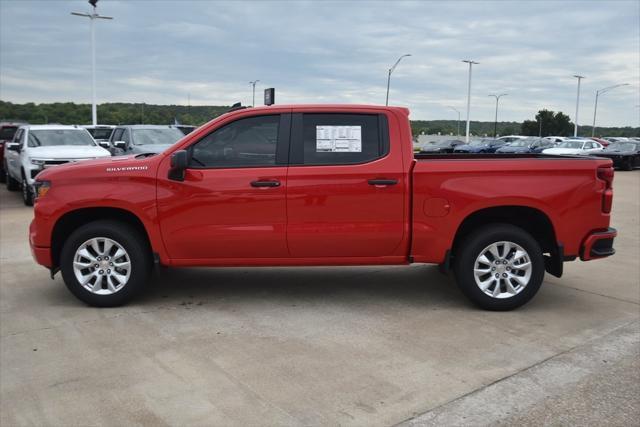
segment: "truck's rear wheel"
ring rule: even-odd
[[[69,290],[78,298],[89,305],[101,307],[110,307],[124,304],[143,288],[150,274],[152,263],[151,253],[144,237],[133,227],[127,224],[114,221],[102,220],[87,224],[74,231],[64,244],[61,255],[61,270],[64,281]]]
[[[493,224],[469,235],[459,246],[456,253],[454,269],[457,282],[464,294],[473,302],[484,309],[501,311],[514,309],[528,302],[539,291],[544,275],[544,261],[542,251],[537,241],[528,233],[522,229],[508,224]]]

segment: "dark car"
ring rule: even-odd
[[[527,138],[516,140],[506,144],[495,151],[497,153],[507,154],[528,153],[540,153],[543,149],[554,147],[554,143],[546,139],[532,137],[534,138]]]
[[[630,141],[626,142],[613,142],[603,150],[592,154],[593,156],[609,158],[613,161],[614,167],[617,167],[627,171],[633,170],[633,168],[640,165],[640,142]]]
[[[179,124],[173,126],[177,128],[186,135],[190,133],[196,129],[196,126],[188,125],[183,125]]]
[[[4,156],[4,148],[5,142],[11,142],[17,130],[21,123],[5,122],[1,122],[0,125],[0,181],[5,183],[6,175],[6,170]]]
[[[464,144],[464,142],[460,140],[444,140],[446,141],[435,142],[428,144],[424,145],[421,149],[420,153],[453,153],[455,147],[459,146]]]
[[[454,148],[454,153],[493,153],[499,148],[503,146],[507,143],[506,141],[488,138],[474,140],[467,144],[459,145]]]
[[[175,126],[171,125],[128,125],[116,127],[110,137],[111,151],[113,155],[151,153],[159,153],[170,147],[184,136],[183,132]]]

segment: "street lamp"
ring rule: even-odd
[[[594,112],[592,128],[592,137],[595,136],[596,118],[598,102],[599,95],[607,92],[615,88],[623,86],[627,86],[630,84],[626,83],[622,83],[624,84],[619,84],[610,86],[596,91],[596,96],[595,101]]]
[[[453,106],[449,106],[450,110],[451,109],[458,113],[457,128],[457,135],[459,138],[460,134],[460,130],[459,128],[460,122],[460,111],[454,107]]]
[[[255,107],[255,89],[257,82],[261,81],[259,80],[253,80],[255,81],[250,81],[249,84],[252,85],[252,107]]]
[[[494,138],[498,137],[497,136],[497,126],[498,110],[498,106],[499,100],[502,96],[506,96],[509,95],[505,93],[503,94],[498,94],[500,95],[491,94],[487,96],[491,97],[495,97],[496,101],[495,117],[494,126]]]
[[[94,19],[103,19],[112,20],[113,17],[97,15],[96,7],[98,0],[89,0],[89,2],[93,8],[93,12],[91,14],[87,13],[71,12],[72,15],[90,18],[91,43],[92,57],[92,124],[97,126],[97,116],[96,93],[96,77],[95,70],[96,66],[95,45],[95,38]]]
[[[581,79],[585,78],[584,76],[578,75],[576,75],[572,76],[578,79],[577,89],[576,108],[575,116],[574,131],[574,137],[577,137],[578,129],[578,123],[579,103],[580,93]]]
[[[468,92],[467,107],[466,130],[466,143],[469,143],[470,120],[470,96],[471,92],[472,70],[472,65],[480,63],[470,60],[465,60],[461,61],[469,64],[468,81]]]
[[[388,106],[389,94],[390,82],[390,78],[392,73],[398,65],[403,58],[406,57],[413,56],[410,54],[405,54],[401,56],[400,56],[393,66],[388,70],[388,80],[387,85],[386,100],[385,105]]]

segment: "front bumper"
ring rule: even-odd
[[[607,257],[615,254],[615,250],[613,247],[614,240],[617,235],[617,230],[613,228],[609,228],[605,231],[595,232],[590,234],[585,240],[580,251],[580,260],[585,261]]]
[[[35,261],[39,264],[49,268],[53,267],[53,262],[51,254],[51,247],[42,247],[38,246],[34,243],[36,231],[35,220],[30,224],[29,235],[29,242],[32,255]]]

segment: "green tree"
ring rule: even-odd
[[[521,135],[536,136],[548,136],[552,135],[557,136],[570,136],[573,131],[573,125],[570,120],[569,116],[561,112],[556,112],[544,109],[538,112],[535,117],[535,120],[526,120],[522,123],[521,130]]]

